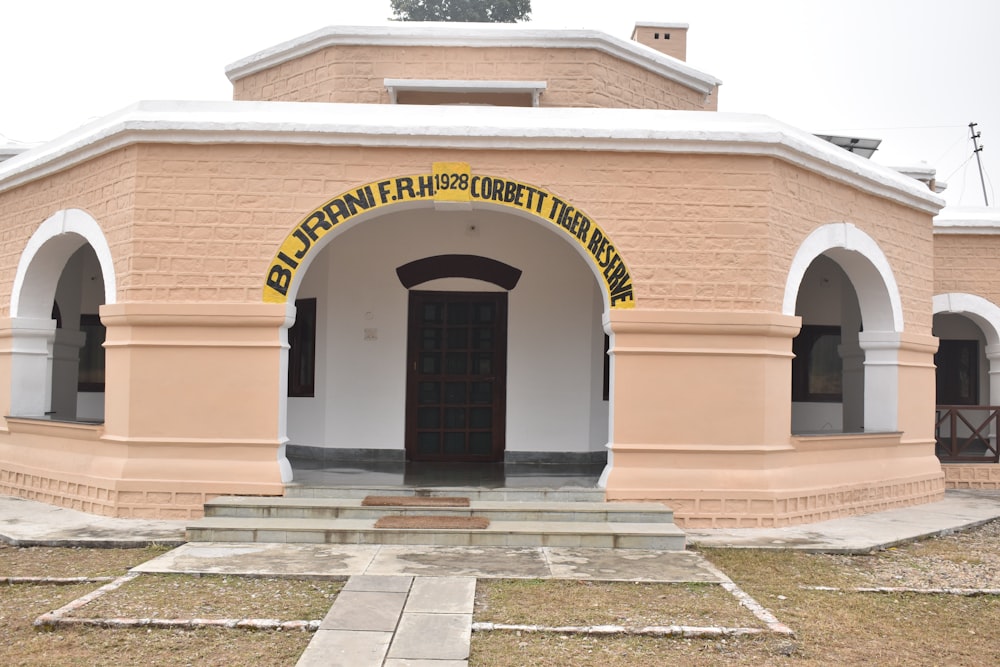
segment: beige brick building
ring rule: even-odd
[[[639,24],[630,43],[594,31],[550,31],[515,26],[399,25],[385,28],[326,28],[230,65],[234,102],[141,102],[0,164],[0,377],[0,491],[114,516],[198,517],[204,500],[220,494],[280,495],[295,475],[288,456],[346,466],[358,461],[602,464],[606,498],[665,500],[683,525],[782,525],[935,500],[946,488],[935,416],[935,328],[942,317],[949,336],[966,341],[965,325],[994,325],[973,348],[985,360],[1000,354],[998,288],[959,270],[971,243],[986,252],[994,235],[935,234],[934,218],[944,203],[925,185],[767,117],[716,112],[720,81],[685,64],[686,25]],[[993,463],[947,465],[950,480],[998,480]],[[975,446],[996,447],[991,426]]]

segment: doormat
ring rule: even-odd
[[[413,516],[387,516],[381,518],[375,523],[374,528],[430,529],[484,529],[489,526],[490,520],[484,517],[429,516],[415,515]]]
[[[470,498],[461,497],[392,496],[381,496],[369,495],[362,500],[362,506],[379,506],[430,507],[470,507]]]

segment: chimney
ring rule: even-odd
[[[636,22],[631,39],[681,61],[686,61],[686,38],[689,25],[682,23],[670,23]]]

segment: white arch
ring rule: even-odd
[[[1000,308],[985,298],[976,295],[965,293],[946,293],[933,296],[933,314],[951,313],[964,315],[974,322],[983,332],[987,340],[987,345],[1000,345]]]
[[[58,281],[66,262],[73,253],[85,244],[89,244],[95,252],[101,268],[105,294],[104,304],[116,303],[117,286],[111,251],[102,229],[95,219],[81,209],[65,209],[57,212],[44,221],[33,234],[21,254],[14,281],[11,299],[10,314],[12,318],[48,319],[51,314],[52,305]]]
[[[849,277],[857,294],[865,330],[899,333],[903,332],[903,318],[898,286],[888,260],[874,239],[851,223],[842,222],[826,224],[816,229],[802,242],[793,260],[787,276],[782,307],[782,314],[794,316],[799,288],[807,269],[819,255],[825,254],[835,260]]]

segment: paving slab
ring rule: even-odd
[[[414,578],[411,576],[387,576],[353,575],[347,582],[342,590],[349,591],[383,592],[406,593],[411,590]]]
[[[657,551],[630,549],[609,550],[605,549],[572,549],[549,547],[543,550],[550,569],[549,577],[580,580],[664,582],[719,582],[718,572],[709,565],[702,555],[695,552]]]
[[[348,580],[345,590],[363,586],[382,591],[406,591],[412,577],[535,578],[560,578],[625,581],[686,582],[718,581],[701,555],[695,552],[538,547],[513,549],[500,547],[431,547],[218,543],[188,543],[132,569],[144,573],[220,574],[270,576],[305,576]]]
[[[15,546],[44,546],[122,548],[139,547],[161,544],[171,546],[182,544],[185,540],[185,528],[189,521],[178,521],[112,518],[87,513],[11,496],[0,496],[0,541]]]
[[[393,633],[389,632],[367,632],[332,630],[317,630],[295,667],[382,667]]]
[[[492,578],[537,578],[550,576],[551,572],[542,549],[537,547],[432,547],[383,545],[374,558],[367,572],[371,574],[408,574],[424,576],[470,576]]]
[[[687,529],[688,541],[692,546],[728,548],[790,549],[826,553],[868,553],[913,540],[967,529],[1000,518],[1000,491],[949,490],[942,501],[870,514],[781,528],[721,529]]]
[[[421,577],[414,579],[409,597],[406,602],[405,613],[438,613],[469,614],[473,613],[476,584],[476,577]]]
[[[322,622],[320,629],[391,632],[395,630],[407,600],[407,592],[346,591],[342,590],[337,596],[333,604]]]
[[[406,613],[401,619],[389,649],[388,658],[395,658],[431,660],[468,660],[470,650],[472,619],[472,614]]]
[[[188,543],[139,566],[134,570],[147,573],[198,573],[271,576],[310,576],[320,578],[346,578],[352,575],[364,573],[379,550],[377,545],[298,545],[255,543]]]

